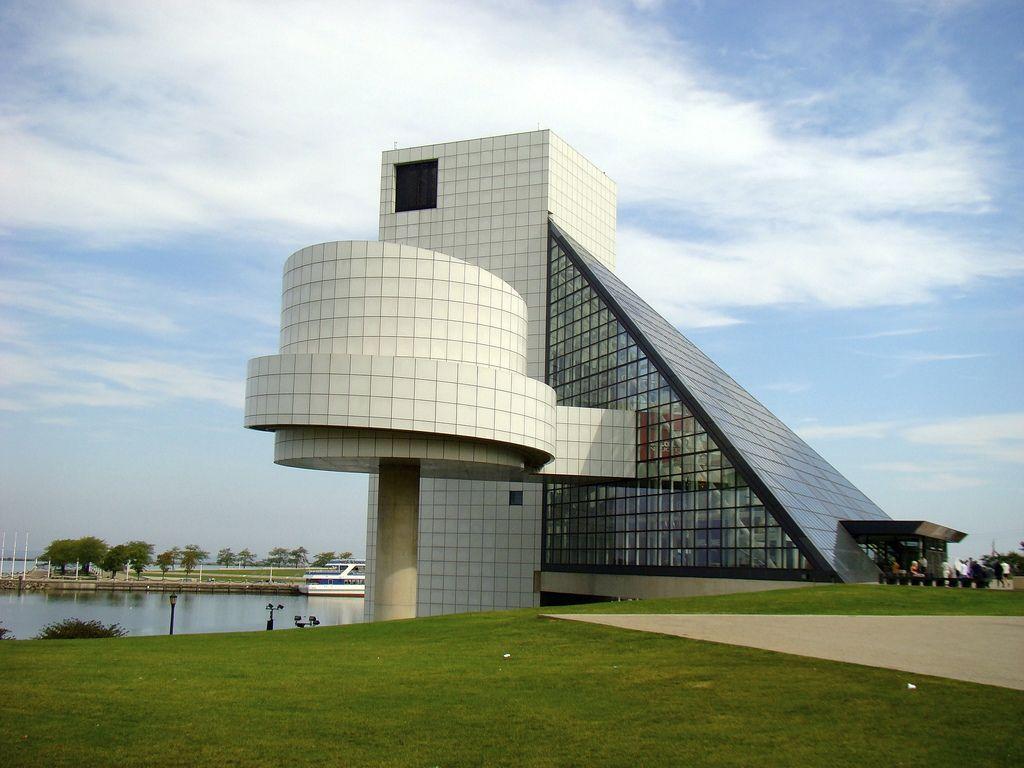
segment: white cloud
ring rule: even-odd
[[[971,454],[988,460],[1017,463],[1024,463],[1024,413],[1020,412],[956,418],[912,427],[903,431],[903,436],[910,442],[941,447],[952,451]]]
[[[844,337],[850,340],[870,340],[882,338],[899,337],[917,335],[936,330],[935,328],[898,328]]]
[[[972,215],[996,208],[988,119],[948,74],[906,89],[891,117],[842,136],[792,126],[789,111],[807,93],[788,93],[776,103],[733,95],[649,18],[628,14],[622,6],[521,4],[514,8],[481,4],[161,4],[100,2],[72,5],[54,20],[22,12],[27,56],[19,70],[47,75],[13,80],[2,98],[0,224],[9,228],[66,229],[93,238],[142,237],[168,231],[248,228],[302,238],[375,231],[379,151],[386,147],[550,126],[618,180],[622,205],[661,211],[663,224],[683,216],[699,222],[707,237],[656,232],[635,225],[621,230],[620,263],[628,280],[677,324],[714,325],[736,322],[735,309],[795,303],[832,307],[862,307],[928,301],[937,291],[1021,269],[1021,256],[938,227],[919,216]],[[799,110],[830,109],[844,98],[841,92],[802,102]]]
[[[206,370],[200,362],[182,360],[181,356],[167,352],[169,359],[157,360],[142,355],[134,356],[112,350],[98,350],[92,355],[63,355],[49,354],[41,348],[37,353],[0,353],[0,410],[19,411],[60,409],[68,406],[140,408],[153,406],[175,400],[209,402],[237,409],[242,407],[244,383],[240,376],[223,375]]]
[[[875,421],[849,425],[824,425],[814,424],[798,427],[794,430],[803,438],[808,441],[820,439],[880,439],[890,435],[896,422],[886,421]]]
[[[923,363],[965,360],[982,358],[991,356],[986,353],[951,353],[919,352],[911,352],[901,356],[898,358],[913,363]]]
[[[984,486],[990,484],[990,478],[982,475],[971,462],[890,462],[870,464],[864,467],[870,471],[895,474],[902,478],[901,485],[910,490],[937,492],[944,492]]]
[[[1012,412],[999,414],[969,416],[915,424],[897,421],[878,421],[847,425],[831,425],[811,424],[795,429],[805,440],[826,439],[884,439],[896,437],[912,443],[940,448],[955,455],[995,462],[1024,463],[1024,412]],[[938,472],[935,463],[887,463],[882,466],[892,472]],[[963,461],[954,464],[944,463],[942,471],[953,471],[954,466],[963,466]]]

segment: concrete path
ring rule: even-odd
[[[1024,617],[960,616],[852,616],[784,615],[636,614],[547,614],[550,618],[585,622],[735,645],[937,676],[1024,690]]]

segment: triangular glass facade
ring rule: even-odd
[[[638,412],[637,481],[593,484],[548,484],[545,498],[544,569],[786,578],[811,576],[855,580],[863,577],[863,555],[838,523],[842,519],[887,519],[886,515],[568,235],[552,223],[550,238],[547,377],[562,405],[630,409]]]

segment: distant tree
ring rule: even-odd
[[[338,559],[350,559],[354,554],[350,551],[343,551],[338,553]]]
[[[99,563],[102,569],[111,572],[111,578],[115,578],[118,571],[124,568],[129,558],[125,544],[119,544],[112,547],[109,547],[100,560]]]
[[[289,551],[288,556],[289,564],[295,567],[300,567],[308,563],[308,550],[304,547],[298,547]]]
[[[128,632],[117,624],[104,625],[99,620],[86,621],[74,618],[69,618],[61,621],[52,623],[44,627],[35,639],[84,639],[122,637]]]
[[[317,553],[312,561],[312,565],[315,567],[322,567],[335,558],[335,553],[332,551],[327,551],[325,552]]]
[[[257,559],[256,555],[246,548],[237,553],[237,563],[241,566],[246,567],[250,567],[254,565]]]
[[[138,540],[132,540],[123,545],[125,549],[131,569],[139,576],[153,561],[154,545],[144,541]]]
[[[206,560],[209,556],[208,552],[201,549],[198,545],[190,544],[183,549],[180,559],[181,565],[187,574],[191,574],[195,567]]]
[[[175,564],[179,562],[181,558],[182,552],[181,548],[175,546],[168,550],[172,557],[172,561],[171,564],[173,569]]]
[[[72,539],[58,539],[52,541],[43,552],[40,557],[48,561],[52,567],[59,567],[61,575],[65,575],[67,565],[75,562],[78,558],[77,542]]]
[[[9,639],[15,639],[13,634],[8,630],[0,625],[0,640]]]
[[[233,551],[229,548],[224,548],[218,551],[216,562],[220,565],[227,566],[231,566],[235,565],[237,561],[237,557]]]
[[[269,551],[266,560],[267,565],[278,567],[286,566],[289,562],[290,558],[290,551],[283,547],[275,547]]]
[[[998,553],[987,555],[982,558],[982,563],[996,571],[997,575],[1001,572],[996,567],[1001,568],[1001,563],[1005,561],[1011,566],[1011,574],[1015,574],[1019,575],[1024,574],[1024,556],[1015,552],[1009,552],[1005,553]]]
[[[75,540],[75,559],[83,565],[84,573],[89,574],[91,565],[94,563],[99,564],[108,548],[107,544],[103,540],[93,536],[88,536]]]
[[[164,576],[169,570],[173,569],[176,559],[176,555],[173,551],[169,550],[157,555],[156,559],[156,563]]]

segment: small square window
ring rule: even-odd
[[[438,160],[431,160],[422,162],[410,163],[395,166],[395,212],[437,208]]]
[[[523,506],[523,491],[519,490],[509,491],[509,506]]]

